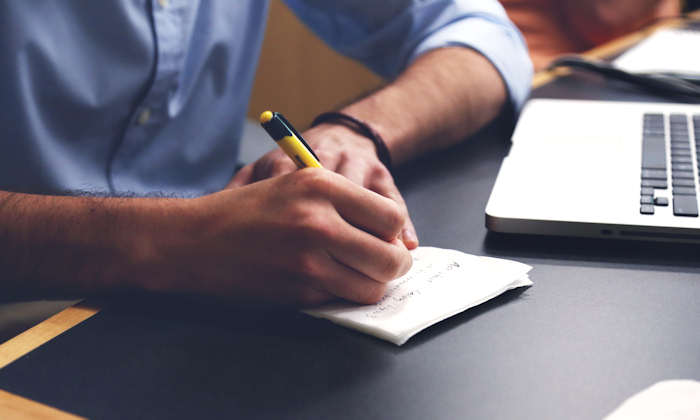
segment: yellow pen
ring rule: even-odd
[[[264,111],[260,116],[260,121],[262,126],[275,141],[280,148],[293,160],[299,169],[309,167],[322,167],[318,158],[310,147],[303,138],[285,118],[282,114],[276,112]]]

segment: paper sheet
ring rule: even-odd
[[[654,419],[675,420],[700,420],[700,382],[692,380],[667,380],[659,382],[627,399],[613,412],[604,419],[607,420],[650,420]]]
[[[355,305],[347,303],[336,303],[303,311],[311,316],[328,319],[333,322],[391,342],[400,346],[418,332],[444,319],[480,304],[513,288],[532,285],[527,275],[532,267],[515,261],[470,255],[454,250],[426,247],[420,247],[412,251],[414,265],[407,274],[389,283],[387,294],[375,305]]]
[[[655,32],[649,37],[616,59],[613,64],[617,67],[629,72],[665,72],[700,76],[700,32],[680,29],[663,29]]]

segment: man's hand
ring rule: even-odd
[[[400,231],[399,237],[408,249],[414,249],[419,245],[415,229],[410,219],[406,205],[394,182],[393,178],[388,170],[378,159],[374,144],[368,139],[341,125],[322,124],[307,131],[302,135],[318,156],[324,168],[334,171],[344,176],[353,182],[392,200],[397,203],[406,223]],[[296,170],[296,165],[279,149],[270,152],[255,162],[241,169],[233,179],[227,188],[234,188],[291,172]]]
[[[147,260],[154,266],[162,269],[148,288],[229,297],[239,300],[308,305],[341,298],[361,303],[376,303],[385,293],[386,283],[406,273],[412,264],[411,256],[402,242],[396,239],[405,224],[405,211],[394,201],[359,186],[341,176],[325,170],[310,168],[188,201],[184,212],[185,216],[174,229],[184,230],[184,235],[162,235],[166,241],[154,245]]]
[[[0,294],[53,293],[84,295],[129,290],[143,290],[215,296],[234,301],[310,305],[338,298],[364,303],[376,303],[384,294],[387,282],[407,272],[412,262],[411,255],[401,241],[396,239],[405,223],[404,212],[396,202],[359,186],[339,175],[323,169],[310,168],[267,180],[193,199],[61,197],[0,192],[0,274]]]

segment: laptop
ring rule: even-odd
[[[487,229],[497,232],[700,243],[700,219],[698,210],[700,157],[700,105],[658,103],[533,99],[525,106],[512,137],[512,148],[502,164],[485,211]]]

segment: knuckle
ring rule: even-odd
[[[316,211],[308,206],[305,208],[297,211],[296,219],[297,233],[308,240],[318,241],[324,243],[334,238],[336,231],[330,220],[319,211]]]
[[[382,181],[390,181],[393,186],[393,178],[389,170],[380,162],[378,160],[371,170],[371,176],[375,179]]]
[[[299,290],[297,294],[296,299],[300,305],[305,306],[315,306],[321,304],[328,300],[323,294],[311,288],[306,288]]]
[[[386,281],[390,281],[400,276],[402,272],[404,263],[398,258],[393,257],[385,260],[384,267],[383,266],[385,277],[386,275]]]
[[[293,171],[293,167],[290,167],[290,163],[283,159],[275,159],[270,162],[269,167],[269,171],[271,175],[278,175],[284,173]]]
[[[306,168],[295,172],[297,182],[302,191],[310,195],[327,194],[332,187],[331,171],[327,171],[316,168]]]
[[[405,274],[410,268],[411,264],[406,262],[411,260],[409,255],[407,256],[403,253],[389,256],[382,261],[381,272],[383,277],[380,281],[388,282],[397,278]]]
[[[327,149],[319,149],[315,151],[320,161],[325,163],[330,162],[336,159],[337,158],[337,154]]]
[[[409,251],[407,250],[405,254],[404,263],[397,277],[399,277],[405,275],[412,267],[413,263],[413,259]]]
[[[323,171],[318,170],[318,168],[304,168],[297,171],[296,172],[300,182],[308,183],[310,184],[323,177],[324,176]]]
[[[313,255],[307,253],[299,256],[297,260],[297,264],[296,269],[298,270],[298,274],[304,279],[307,280],[315,281],[321,278],[321,273],[320,266],[316,260]]]
[[[355,299],[359,302],[367,304],[374,304],[380,301],[384,295],[386,291],[387,286],[385,284],[378,283],[374,284],[370,284],[366,285],[359,290]]]
[[[386,210],[386,221],[387,225],[393,230],[397,231],[402,228],[406,221],[406,217],[405,213],[402,208],[399,204],[392,200],[390,200]]]
[[[336,230],[334,226],[325,218],[317,216],[313,221],[313,225],[309,226],[310,234],[311,232],[312,237],[324,243],[333,242],[336,236]]]

